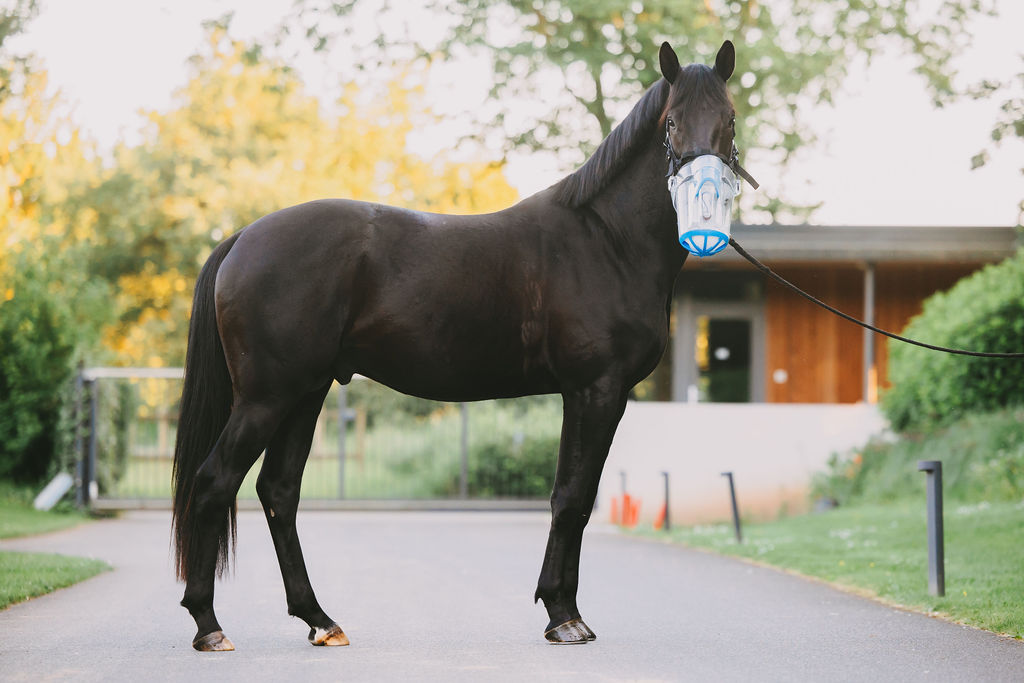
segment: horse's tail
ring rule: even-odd
[[[198,469],[212,450],[230,416],[232,400],[232,385],[217,327],[214,296],[216,276],[221,264],[241,233],[240,231],[216,247],[204,265],[196,282],[189,330],[184,379],[175,447],[172,476],[174,493],[173,519],[176,574],[179,579],[187,581],[191,564],[195,559],[196,544],[201,531],[192,503],[194,483]],[[236,520],[236,506],[233,501],[227,513],[226,525],[218,526],[218,548],[217,571],[220,575],[227,566],[230,548],[234,547]]]

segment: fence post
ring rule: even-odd
[[[338,499],[345,499],[346,444],[348,416],[347,401],[347,387],[344,385],[339,385],[337,414],[339,435],[338,436],[338,442],[339,488]]]
[[[918,470],[927,472],[927,523],[928,545],[929,575],[929,593],[934,596],[944,596],[945,592],[944,577],[944,540],[943,517],[942,482],[942,461],[918,461]]]
[[[460,404],[461,421],[460,466],[459,496],[462,500],[468,498],[468,487],[469,445],[469,416],[468,405],[465,401]]]
[[[98,487],[96,479],[98,424],[98,383],[95,378],[86,379],[85,386],[89,396],[89,422],[88,455],[84,469],[82,487],[84,491],[83,502],[86,507],[91,507],[98,492]]]
[[[669,531],[671,527],[670,516],[670,502],[669,471],[662,471],[661,473],[664,479],[664,518],[663,527],[665,531]]]
[[[742,543],[741,524],[735,490],[733,473],[731,472],[723,472],[722,475],[728,478],[729,490],[730,494],[733,522],[737,543]]]
[[[73,405],[73,451],[75,455],[75,467],[76,507],[83,508],[86,502],[86,495],[84,489],[85,483],[85,454],[83,449],[82,430],[83,415],[82,396],[84,385],[83,368],[80,363],[74,382]]]

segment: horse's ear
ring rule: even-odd
[[[730,40],[725,40],[717,54],[715,62],[715,71],[721,77],[723,81],[727,81],[733,73],[735,66],[735,49],[733,44]]]
[[[664,77],[670,84],[674,82],[680,69],[680,65],[676,53],[667,41],[662,43],[660,50],[659,56],[661,71]]]

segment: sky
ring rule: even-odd
[[[807,117],[819,139],[784,170],[758,166],[754,154],[744,164],[764,187],[784,188],[786,198],[801,202],[825,202],[811,220],[822,225],[1015,225],[1018,203],[1024,196],[1024,143],[1014,140],[995,149],[987,166],[970,171],[970,158],[986,147],[1000,100],[961,102],[935,110],[908,57],[886,53],[867,64],[855,64],[834,106],[817,108]],[[201,22],[234,11],[232,34],[241,39],[266,34],[289,9],[293,0],[175,0],[41,0],[41,14],[11,45],[13,50],[35,52],[49,72],[51,81],[70,104],[72,118],[107,149],[119,139],[132,140],[141,125],[140,109],[167,109],[174,90],[187,82],[186,60],[202,44]],[[960,83],[972,83],[982,78],[1004,78],[1024,69],[1019,27],[1024,26],[1024,1],[997,0],[1000,18],[978,20],[972,28],[973,45],[957,62]],[[506,174],[523,197],[545,188],[564,174],[552,157],[517,155],[511,158]],[[479,77],[438,81],[427,93],[443,112],[444,103],[480,97]],[[298,65],[314,91],[328,76],[314,65]],[[480,64],[466,64],[463,68],[479,74]],[[457,80],[466,83],[465,90],[451,90]]]

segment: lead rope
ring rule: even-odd
[[[761,272],[815,304],[849,321],[880,334],[910,344],[932,350],[945,352],[960,355],[991,358],[1024,358],[1024,353],[1012,353],[978,352],[942,347],[921,342],[886,331],[857,319],[831,306],[809,294],[777,274],[743,249],[734,239],[730,238],[729,243],[737,253],[748,261]]]

